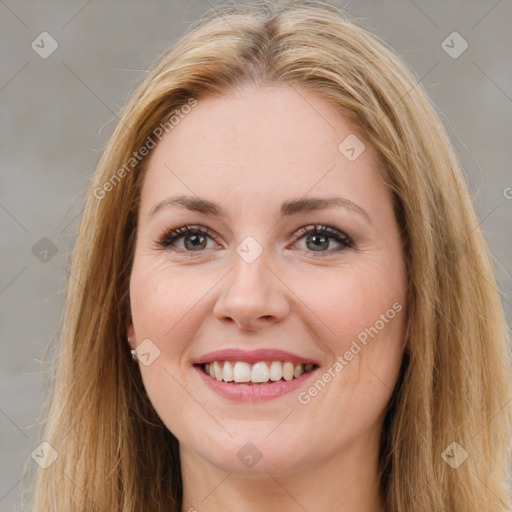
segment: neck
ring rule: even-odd
[[[334,454],[320,462],[309,462],[302,468],[284,471],[266,468],[248,473],[240,473],[222,470],[185,448],[180,448],[181,467],[183,486],[183,499],[182,512],[215,512],[219,510],[253,512],[261,512],[271,510],[341,512],[384,512],[384,507],[379,488],[378,451],[378,439],[373,436],[360,439],[341,454]]]

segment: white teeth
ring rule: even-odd
[[[243,362],[236,362],[234,367],[233,374],[235,382],[251,382],[251,367],[249,363]]]
[[[293,379],[294,373],[294,366],[292,362],[285,362],[283,365],[283,378],[287,381],[289,381]]]
[[[283,375],[281,362],[277,361],[273,361],[270,366],[270,380],[275,381],[281,380]]]
[[[215,378],[219,381],[223,380],[223,371],[220,366],[218,361],[215,361],[213,364]]]
[[[308,364],[276,361],[268,362],[263,361],[252,364],[245,362],[215,361],[204,365],[204,372],[218,381],[244,383],[251,382],[257,384],[263,384],[271,381],[275,382],[281,380],[290,381],[301,376],[305,373],[313,370],[315,364]]]
[[[251,376],[251,381],[255,383],[261,383],[268,382],[270,375],[269,368],[265,362],[259,362],[252,365]]]
[[[224,364],[223,371],[223,380],[226,382],[230,382],[234,380],[233,369],[233,365],[229,362],[227,360]]]

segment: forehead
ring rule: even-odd
[[[142,194],[142,205],[147,211],[153,202],[171,193],[185,193],[218,200],[224,199],[230,207],[240,203],[280,201],[287,196],[296,198],[307,195],[330,195],[334,192],[350,194],[359,200],[370,202],[387,193],[380,178],[375,150],[358,135],[336,108],[314,93],[301,87],[282,85],[261,87],[250,86],[218,96],[199,97],[198,102],[156,146],[148,163]]]

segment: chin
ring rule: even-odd
[[[297,450],[297,446],[304,445],[296,439],[284,439],[276,435],[275,439],[265,438],[264,434],[259,433],[252,436],[247,433],[243,435],[235,435],[231,438],[215,441],[207,445],[199,444],[192,449],[198,456],[204,459],[221,471],[237,473],[249,477],[269,473],[273,474],[289,472],[292,468],[297,469],[301,464],[301,455]]]

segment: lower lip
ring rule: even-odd
[[[244,401],[267,400],[279,397],[287,394],[299,388],[318,368],[304,374],[298,378],[295,378],[290,381],[277,381],[264,384],[258,384],[252,385],[240,383],[235,384],[217,380],[207,375],[198,365],[194,367],[206,385],[213,391],[222,397],[237,401]]]

